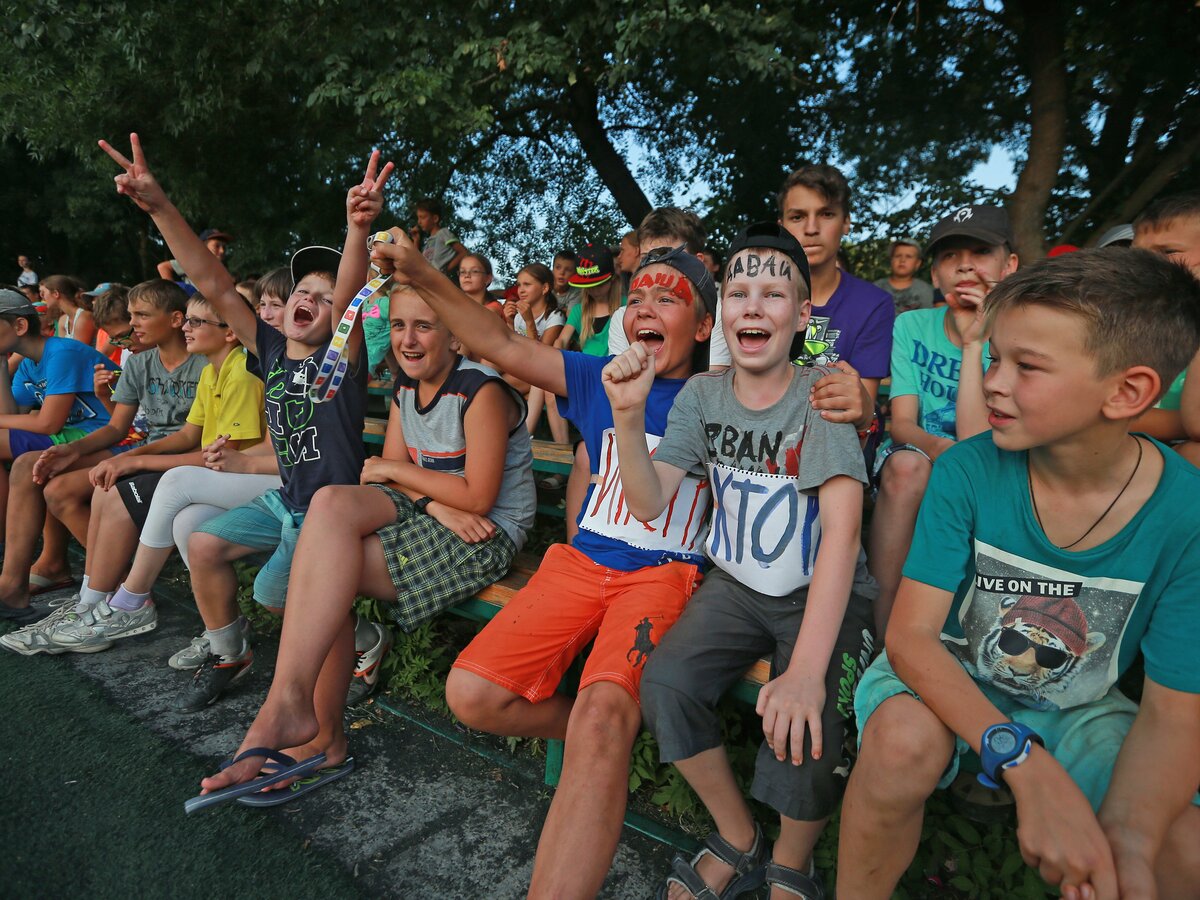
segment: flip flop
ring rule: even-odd
[[[55,581],[40,575],[31,573],[28,579],[30,596],[36,596],[44,593],[74,586],[76,581],[68,575],[66,578]]]
[[[259,791],[263,788],[290,777],[303,777],[317,769],[326,762],[325,754],[321,753],[300,762],[281,752],[268,748],[252,748],[220,766],[222,770],[248,758],[261,757],[278,762],[280,766],[279,770],[246,782],[194,797],[184,803],[185,813],[190,813]]]
[[[49,615],[50,610],[31,607],[16,608],[0,603],[0,622],[11,622],[21,627],[32,624]]]
[[[351,773],[355,767],[354,757],[347,757],[345,761],[339,765],[321,769],[283,789],[262,792],[258,794],[239,797],[236,802],[243,805],[254,807],[270,807],[287,803],[342,777]]]

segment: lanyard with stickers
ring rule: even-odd
[[[348,340],[360,311],[366,301],[384,288],[392,276],[381,274],[372,266],[374,274],[358,292],[349,304],[334,332],[308,395],[313,403],[321,403],[332,400],[339,390],[349,367],[346,351]],[[368,250],[377,242],[390,243],[394,240],[389,232],[377,232],[367,239]]]

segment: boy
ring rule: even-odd
[[[562,779],[542,832],[530,890],[533,897],[593,897],[600,889],[618,842],[628,790],[629,755],[642,721],[637,699],[642,665],[628,649],[635,640],[659,641],[686,603],[699,576],[707,484],[690,478],[677,494],[678,515],[662,517],[650,530],[625,516],[618,459],[613,447],[612,416],[599,379],[607,357],[591,357],[523,339],[428,266],[405,237],[398,235],[396,244],[376,244],[376,252],[394,263],[403,280],[411,283],[450,331],[501,369],[559,396],[560,409],[579,429],[589,449],[593,479],[573,546],[554,545],[529,583],[458,657],[447,681],[447,701],[464,724],[496,733],[566,739]],[[624,324],[629,338],[652,350],[658,377],[648,405],[647,433],[662,436],[671,402],[691,370],[696,343],[709,337],[716,297],[715,285],[699,260],[680,247],[647,257],[634,279]],[[575,701],[554,691],[570,662],[595,637]]]
[[[204,466],[202,448],[223,435],[233,448],[256,444],[264,434],[262,381],[246,371],[246,355],[234,335],[199,292],[189,299],[183,332],[189,353],[206,360],[185,425],[178,431],[98,464],[89,472],[93,487],[85,566],[91,608],[52,627],[37,629],[41,636],[24,641],[12,635],[0,640],[8,647],[24,654],[69,652],[90,653],[108,649],[115,640],[154,630],[158,614],[149,593],[134,593],[119,585],[149,514],[157,486],[170,469],[185,466]]]
[[[367,372],[363,357],[361,321],[356,320],[347,340],[348,379],[329,401],[316,403],[309,393],[334,328],[368,273],[361,252],[340,259],[337,251],[322,247],[306,247],[292,256],[293,291],[286,306],[281,332],[257,318],[236,289],[233,279],[191,230],[149,171],[137,135],[132,135],[132,162],[103,141],[101,146],[126,172],[116,178],[118,190],[149,213],[184,269],[264,372],[267,424],[279,464],[282,487],[206,522],[189,540],[193,592],[205,623],[210,653],[184,691],[176,710],[191,713],[205,708],[248,672],[254,659],[236,604],[236,575],[232,562],[256,552],[272,551],[254,581],[255,601],[281,615],[295,542],[312,496],[321,485],[358,483],[364,457],[362,441]],[[346,243],[360,247],[381,202],[379,192],[393,168],[389,162],[376,182],[378,152],[374,152],[351,214]],[[371,205],[371,215],[357,215],[359,203]]]
[[[0,596],[16,595],[27,584],[34,545],[47,507],[86,548],[88,536],[90,499],[94,490],[90,477],[91,468],[136,445],[126,442],[135,416],[145,415],[149,439],[154,442],[178,431],[191,407],[204,360],[189,355],[182,331],[187,296],[176,283],[155,279],[132,288],[128,301],[133,333],[139,343],[152,348],[129,358],[112,395],[116,405],[109,421],[82,439],[21,456],[13,466],[13,499],[21,498],[10,520],[10,542],[0,579]],[[82,613],[96,605],[105,595],[90,590],[86,575],[74,612]]]
[[[553,259],[552,270],[554,281],[553,289],[558,305],[558,309],[565,315],[569,313],[572,307],[578,304],[581,298],[582,290],[570,283],[575,276],[580,257],[568,250],[562,250],[557,253]]]
[[[641,344],[609,363],[603,377],[612,408],[629,512],[640,521],[652,520],[668,506],[676,487],[687,474],[710,478],[715,498],[706,551],[715,566],[648,663],[643,683],[643,710],[665,762],[674,762],[713,815],[718,829],[691,863],[678,856],[665,892],[674,900],[701,895],[735,896],[762,883],[768,853],[726,757],[716,705],[721,697],[763,653],[773,653],[772,679],[760,692],[757,707],[766,739],[758,755],[752,795],[779,811],[782,826],[764,875],[769,885],[811,898],[822,895],[811,861],[812,850],[839,797],[846,762],[841,751],[853,684],[871,654],[870,599],[851,593],[859,553],[864,465],[854,428],[815,415],[808,398],[821,370],[791,365],[792,338],[806,326],[810,308],[806,255],[798,240],[774,222],[748,226],[732,243],[722,292],[724,325],[733,362],[730,371],[693,377],[677,397],[664,436],[650,457],[644,431],[645,399],[655,375]]]
[[[1200,278],[1200,190],[1165,197],[1150,204],[1133,222],[1133,246],[1157,252],[1186,267]],[[1159,440],[1177,442],[1175,449],[1195,464],[1200,462],[1200,420],[1183,411],[1183,397],[1188,374],[1194,365],[1190,365],[1170,386],[1157,404],[1143,415],[1138,423],[1139,430]],[[1200,379],[1196,379],[1192,390],[1186,393],[1194,401],[1189,407],[1200,410]]]
[[[913,310],[896,318],[891,357],[891,428],[889,438],[880,449],[876,471],[879,487],[870,527],[868,565],[880,588],[875,607],[876,633],[884,634],[921,501],[934,461],[955,442],[989,429],[981,382],[987,363],[983,301],[991,289],[1018,268],[1008,214],[997,206],[979,205],[957,209],[934,225],[927,251],[938,287],[946,295],[947,308]]]
[[[451,231],[442,225],[443,209],[441,202],[431,198],[419,199],[416,205],[417,227],[410,230],[411,239],[420,247],[425,258],[437,269],[445,274],[454,275],[468,251]],[[428,235],[428,239],[422,240],[422,235]]]
[[[938,784],[949,784],[967,747],[978,752],[986,785],[1005,781],[1015,796],[1022,856],[1067,897],[1153,897],[1190,897],[1200,882],[1200,811],[1192,803],[1200,778],[1200,681],[1189,650],[1200,638],[1195,586],[1200,570],[1200,473],[1153,440],[1130,434],[1130,427],[1200,347],[1200,284],[1186,270],[1139,249],[1082,251],[1037,263],[1007,278],[989,297],[991,367],[983,381],[992,432],[961,442],[942,455],[932,473],[881,656],[863,676],[854,702],[862,746],[842,811],[838,896],[887,898],[917,849],[925,800]],[[1146,674],[1139,708],[1114,687],[1141,649]]]
[[[922,263],[920,245],[909,239],[901,238],[892,242],[889,249],[890,275],[875,282],[876,286],[886,291],[892,296],[896,315],[915,309],[932,308],[934,301],[933,287],[928,283],[915,277]]]
[[[23,357],[11,379],[6,358],[0,368],[0,460],[11,461],[27,453],[37,454],[51,446],[78,440],[106,424],[110,416],[92,389],[94,365],[112,365],[95,350],[79,342],[42,335],[40,317],[32,302],[12,289],[0,288],[0,354],[18,353]],[[28,579],[22,592],[0,594],[0,619],[26,623],[37,613],[28,606]],[[0,465],[0,515],[7,510],[9,475]],[[25,516],[20,504],[14,505],[14,517]],[[32,413],[20,413],[19,407],[41,407]],[[4,537],[4,528],[0,525],[0,546]]]

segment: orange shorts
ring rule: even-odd
[[[453,666],[469,671],[535,703],[551,698],[570,663],[594,637],[595,644],[585,663],[579,689],[600,681],[618,683],[637,701],[644,664],[665,633],[678,618],[701,578],[698,566],[677,561],[627,572],[601,567],[584,554],[565,544],[552,544],[534,576],[459,655]]]

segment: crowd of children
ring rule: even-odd
[[[190,672],[175,708],[201,712],[249,673],[255,655],[236,598],[235,560],[262,553],[253,600],[283,620],[277,664],[267,696],[231,763],[204,781],[189,811],[228,801],[276,806],[354,771],[342,710],[369,691],[393,639],[387,627],[354,616],[355,596],[378,598],[406,632],[501,579],[523,546],[537,510],[530,438],[544,409],[555,440],[576,445],[566,496],[569,543],[550,546],[529,581],[456,658],[445,688],[450,709],[465,725],[499,735],[565,740],[562,777],[540,836],[530,896],[594,897],[612,863],[624,818],[630,753],[643,721],[710,813],[716,828],[693,858],[676,857],[659,898],[734,898],[768,885],[772,897],[826,897],[812,849],[840,804],[837,892],[845,898],[888,897],[916,854],[926,799],[974,754],[985,786],[1012,791],[1023,859],[1066,898],[1200,897],[1200,684],[1185,648],[1200,637],[1190,573],[1200,576],[1200,470],[1200,320],[1200,193],[1158,199],[1131,224],[1131,244],[1066,253],[1020,267],[1005,210],[980,203],[947,212],[923,241],[899,237],[890,248],[891,275],[872,286],[838,264],[852,209],[851,185],[830,165],[801,166],[780,187],[777,220],[747,225],[719,255],[693,213],[656,209],[614,249],[596,243],[520,269],[512,298],[492,294],[493,265],[450,233],[436,200],[417,203],[418,228],[372,232],[393,167],[372,154],[362,180],[347,190],[344,247],[302,247],[287,267],[238,285],[223,264],[227,233],[194,233],[155,179],[134,134],[130,157],[100,142],[119,168],[116,189],[150,216],[173,255],[153,281],[85,287],[66,275],[39,279],[24,255],[19,286],[0,289],[0,488],[2,648],[23,655],[98,652],[157,626],[153,584],[175,547],[187,566],[205,630],[167,662]],[[716,704],[765,655],[771,672],[757,699],[763,734],[749,794],[778,813],[778,837],[769,845],[729,764]],[[381,456],[366,457],[362,440],[368,376],[385,370],[394,383]],[[68,583],[67,534],[86,548],[80,593],[50,609],[34,595]],[[1137,705],[1115,686],[1139,656],[1145,671]],[[557,690],[569,667],[587,649],[575,696]],[[358,292],[372,272],[388,286]],[[872,512],[863,548],[864,498]]]

